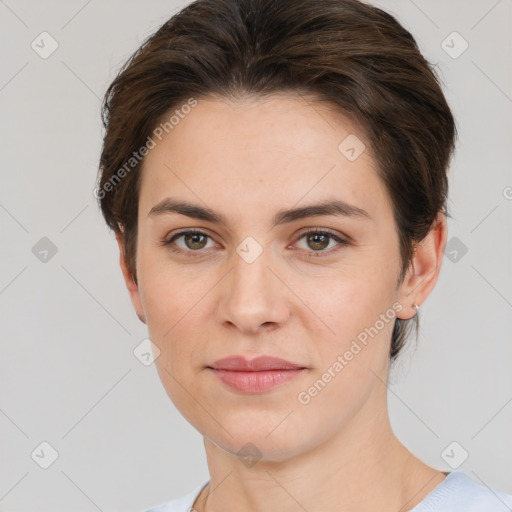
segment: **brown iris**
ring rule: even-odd
[[[186,245],[189,249],[196,250],[204,248],[207,242],[207,236],[203,234],[197,233],[188,233],[182,235],[184,239]]]
[[[309,246],[313,249],[325,249],[329,245],[329,241],[330,237],[326,234],[313,233],[307,236],[307,242]]]

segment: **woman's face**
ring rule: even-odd
[[[250,442],[265,460],[279,460],[304,452],[372,416],[384,409],[391,334],[395,316],[408,319],[414,315],[413,302],[421,303],[412,291],[412,277],[398,285],[401,264],[398,238],[389,197],[375,170],[369,147],[364,148],[362,135],[341,115],[297,96],[283,94],[264,100],[253,98],[234,103],[222,99],[200,100],[146,155],[141,184],[138,220],[137,265],[138,288],[131,288],[133,305],[148,327],[150,338],[160,351],[156,363],[161,380],[172,401],[189,422],[209,440],[234,455]],[[260,356],[280,357],[301,369],[235,373],[216,361],[237,355],[249,361]],[[335,202],[328,208],[307,211],[303,208]],[[171,204],[190,203],[178,213]],[[183,236],[184,229],[199,233]]]

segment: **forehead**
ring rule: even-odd
[[[153,206],[167,195],[178,196],[227,209],[242,202],[248,208],[252,207],[267,210],[271,203],[294,204],[302,200],[323,200],[334,196],[370,209],[387,202],[387,195],[375,170],[376,163],[362,133],[352,121],[328,106],[299,95],[281,94],[263,98],[247,98],[235,101],[224,98],[201,99],[168,130],[145,157],[140,192],[140,215],[146,215]]]

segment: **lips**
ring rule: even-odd
[[[249,360],[242,356],[234,356],[216,361],[213,365],[208,367],[220,381],[230,388],[239,391],[246,393],[262,393],[267,392],[307,371],[306,367],[279,358],[268,356],[262,356]]]
[[[253,372],[273,370],[294,370],[303,369],[306,367],[292,363],[283,359],[269,356],[261,356],[251,360],[248,360],[242,356],[232,356],[227,358],[216,361],[211,367],[212,369],[235,371]]]

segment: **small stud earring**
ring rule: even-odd
[[[417,313],[419,310],[420,306],[419,306],[415,303],[414,302],[413,307],[416,311]]]

